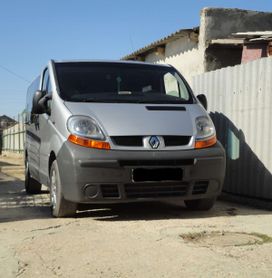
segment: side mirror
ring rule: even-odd
[[[42,106],[43,112],[43,113],[47,113],[49,116],[51,113],[51,109],[48,105],[48,101],[52,99],[52,95],[50,94],[45,94],[39,101],[38,103],[41,108]]]
[[[41,114],[45,113],[45,109],[44,109],[43,105],[42,105],[38,102],[44,97],[45,93],[45,92],[39,90],[37,91],[36,91],[33,97],[32,105],[32,109],[31,113],[34,114]]]
[[[205,109],[206,111],[208,107],[207,99],[205,95],[203,94],[199,94],[201,95],[197,95],[197,98],[202,105]]]

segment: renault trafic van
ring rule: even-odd
[[[217,140],[214,126],[206,110],[207,102],[204,95],[195,96],[188,84],[179,72],[171,66],[136,62],[114,61],[50,61],[43,71],[33,82],[28,89],[26,111],[27,109],[25,156],[25,189],[28,194],[40,193],[42,183],[50,188],[50,198],[53,217],[63,217],[75,214],[78,203],[111,203],[176,199],[183,201],[189,209],[207,210],[211,208],[221,191],[225,172],[225,151]]]

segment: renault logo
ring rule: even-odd
[[[157,149],[159,147],[160,143],[160,141],[157,136],[151,136],[149,140],[149,143],[152,149]]]

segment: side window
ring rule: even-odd
[[[49,76],[46,90],[49,94],[52,94],[52,90],[50,78]]]
[[[46,90],[48,95],[52,96],[52,89],[51,84],[50,77],[48,77],[47,87]],[[52,114],[51,113],[52,99],[48,99],[48,101],[46,102],[48,114]]]
[[[27,104],[26,108],[27,112],[27,117],[26,122],[29,123],[35,123],[37,120],[37,115],[32,113],[33,97],[36,91],[39,90],[40,80],[40,76],[38,76],[32,83],[29,87],[28,89],[27,96]]]
[[[43,76],[42,89],[42,91],[47,91],[48,82],[49,78],[48,69],[46,69]]]
[[[167,95],[170,95],[176,97],[180,97],[179,89],[179,85],[177,80],[171,73],[167,73],[164,75],[164,79],[165,91]]]
[[[164,82],[165,90],[166,94],[186,100],[190,99],[189,98],[189,94],[188,90],[183,81],[177,73],[173,74],[169,72],[164,75]]]
[[[52,93],[52,89],[49,75],[48,70],[47,68],[44,73],[42,87],[42,91],[46,92],[46,94],[51,95]],[[50,99],[48,99],[46,103],[47,111],[48,114],[52,113],[51,112],[51,108],[52,100]]]
[[[185,84],[181,78],[179,77],[181,76],[176,75],[176,79],[177,79],[179,85],[180,97],[181,98],[185,100],[189,100],[190,97],[189,94],[188,90]]]

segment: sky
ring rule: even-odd
[[[29,84],[42,70],[50,59],[60,60],[65,59],[118,59],[132,52],[172,33],[180,29],[199,26],[199,20],[200,10],[204,7],[216,7],[237,8],[261,11],[272,11],[272,0],[171,0],[167,1],[155,0],[50,0],[43,1],[35,0],[0,0],[0,107],[0,115],[4,114],[13,117],[24,110],[26,91]]]

